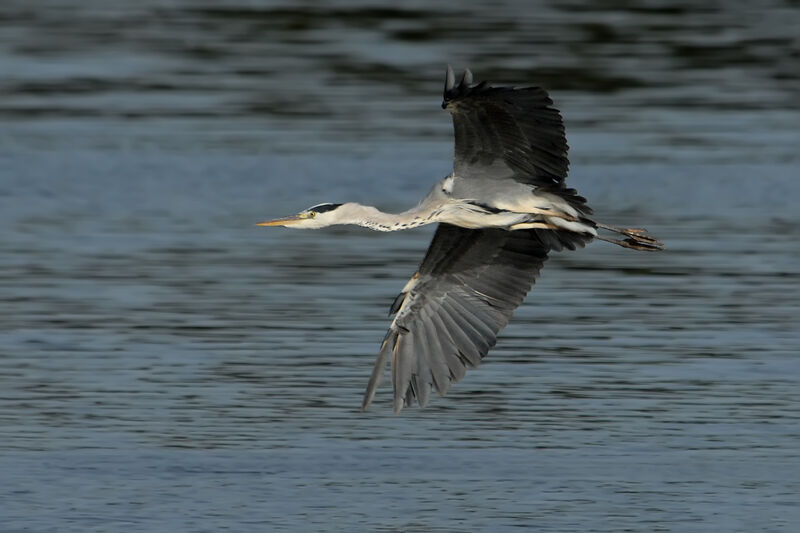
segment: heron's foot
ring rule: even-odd
[[[599,223],[597,223],[597,228],[602,228],[627,237],[624,239],[614,239],[598,236],[599,239],[624,247],[644,251],[659,251],[665,248],[664,243],[648,234],[646,230],[641,228],[619,228]]]
[[[640,236],[647,236],[647,232],[645,229],[641,228],[625,228],[621,230],[625,234]]]
[[[625,235],[629,237],[626,241],[632,242],[636,249],[657,250],[663,250],[665,247],[664,243],[657,239],[647,234],[647,233],[644,229],[632,228],[626,228],[623,233]]]
[[[665,246],[663,242],[647,234],[646,230],[635,228],[626,230],[624,234],[630,238],[624,240],[629,242],[636,249],[650,251],[664,250]]]
[[[630,237],[626,239],[613,239],[598,235],[596,238],[608,242],[627,248],[643,251],[660,251],[666,247],[662,242],[650,237],[643,239],[640,237]]]

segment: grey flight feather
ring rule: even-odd
[[[468,368],[476,367],[495,343],[497,334],[506,324],[529,290],[554,244],[565,246],[564,242],[549,240],[547,231],[538,230],[468,229],[441,223],[419,269],[416,282],[410,290],[399,297],[398,311],[383,344],[364,398],[363,409],[371,402],[390,355],[394,390],[394,411],[398,412],[415,399],[424,408],[431,388],[444,395],[452,382],[460,380]],[[590,238],[569,234],[570,246],[581,246]]]

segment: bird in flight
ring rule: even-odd
[[[417,206],[396,215],[356,203],[322,203],[290,216],[262,222],[257,225],[313,229],[340,224],[353,224],[380,231],[397,231],[435,223],[439,225],[421,265],[391,305],[390,314],[394,317],[383,341],[363,399],[362,411],[372,402],[387,365],[391,361],[395,413],[415,401],[424,408],[433,389],[442,397],[452,384],[463,378],[467,368],[477,367],[532,286],[550,252],[580,248],[596,238],[635,250],[658,251],[665,246],[642,229],[613,227],[594,221],[585,198],[564,184],[568,171],[567,145],[562,117],[545,90],[539,87],[494,87],[485,82],[475,84],[468,69],[457,83],[451,67],[447,68],[442,107],[452,114],[455,137],[453,172],[437,183]]]

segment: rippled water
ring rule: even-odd
[[[3,2],[0,12],[0,457],[2,531],[234,530],[439,531],[794,531],[800,519],[800,332],[800,216],[798,212],[800,15],[796,1],[698,7],[672,3],[507,2],[434,7],[422,2],[395,7],[370,2],[290,3],[149,1],[135,3]],[[573,165],[570,179],[608,223],[645,226],[669,245],[662,254],[640,254],[597,243],[580,252],[556,255],[484,364],[424,410],[408,409],[393,417],[388,383],[365,415],[359,412],[361,396],[387,322],[388,305],[422,258],[432,229],[384,235],[353,228],[303,232],[257,228],[252,223],[324,201],[356,200],[395,210],[411,205],[450,169],[450,119],[438,108],[444,66],[448,62],[500,83],[540,83],[549,89],[566,118]]]

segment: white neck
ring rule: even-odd
[[[491,211],[469,200],[450,199],[443,202],[425,202],[409,210],[397,214],[385,213],[373,207],[354,203],[346,203],[335,211],[335,220],[328,224],[354,224],[380,231],[394,231],[408,229],[439,222],[443,222],[466,228],[478,228],[493,227],[508,228],[518,223],[530,222],[530,214],[510,211]]]
[[[428,207],[418,206],[407,211],[395,214],[383,212],[372,206],[367,206],[356,203],[346,203],[337,209],[337,224],[354,224],[380,231],[394,231],[407,229],[438,222],[439,211]]]

